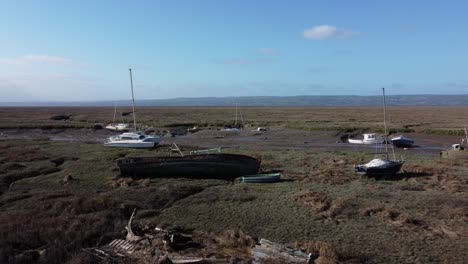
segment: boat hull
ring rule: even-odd
[[[127,148],[144,148],[142,149],[148,148],[152,148],[158,143],[152,142],[131,142],[119,141],[121,142],[115,141],[117,142],[110,142],[104,143],[104,146],[110,147]]]
[[[348,142],[352,144],[383,144],[385,140],[384,139],[368,140],[360,140],[352,139],[348,139]]]
[[[414,142],[415,141],[409,140],[392,140],[392,144],[396,147],[401,148],[408,148],[413,146]]]
[[[258,172],[260,164],[259,160],[244,155],[226,154],[205,154],[201,155],[191,155],[183,157],[135,157],[118,159],[117,163],[122,176],[128,176],[139,177],[143,176],[156,177],[172,177],[195,178],[210,178],[230,180],[245,175],[254,174]]]
[[[391,140],[392,144],[396,147],[403,148],[408,148],[413,146],[414,142],[414,140],[407,138],[400,136],[402,137],[392,138]]]

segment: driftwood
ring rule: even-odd
[[[306,263],[308,264],[313,263],[313,259],[311,258],[312,254],[308,254],[300,250],[295,250],[291,248],[285,246],[265,239],[260,239],[260,245],[256,245],[252,252],[254,258],[257,263],[261,261],[265,261],[269,259],[273,259],[282,260],[288,263],[302,263],[302,264]]]

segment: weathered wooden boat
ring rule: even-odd
[[[281,173],[264,173],[260,174],[252,175],[247,175],[242,177],[242,182],[245,183],[270,183],[279,182],[281,179]]]
[[[142,176],[157,177],[173,177],[196,178],[210,178],[230,180],[245,175],[255,174],[259,171],[260,161],[249,156],[233,154],[200,154],[198,155],[189,155],[181,157],[130,157],[118,159],[117,164],[123,176],[129,176],[138,177]]]
[[[392,143],[395,147],[404,148],[412,147],[414,143],[414,140],[408,138],[401,135],[402,136],[392,138],[391,141]]]

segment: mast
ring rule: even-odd
[[[137,131],[136,120],[135,104],[134,95],[133,85],[132,72],[131,68],[129,68],[130,78],[131,84],[132,100],[133,117],[134,124],[134,128],[135,132]]]
[[[235,127],[237,127],[238,113],[238,105],[236,102],[236,106],[235,119]]]
[[[114,103],[114,112],[113,121],[113,125],[115,122],[116,112],[116,108],[117,106],[115,102]]]
[[[385,148],[387,157],[388,160],[388,152],[387,135],[386,117],[386,107],[385,92],[385,88],[382,88],[383,96],[383,107],[384,125],[385,144]]]

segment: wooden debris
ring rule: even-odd
[[[253,263],[256,263],[270,259],[273,259],[285,261],[287,263],[313,263],[313,259],[311,258],[312,254],[308,254],[300,250],[295,250],[291,248],[285,246],[265,239],[260,239],[260,245],[256,245],[252,252],[254,258],[256,262]]]
[[[116,260],[123,258],[129,258],[137,260],[149,259],[153,259],[154,263],[163,263],[167,264],[172,263],[200,263],[204,261],[204,258],[196,257],[190,257],[174,254],[169,254],[170,251],[173,251],[173,247],[176,247],[186,243],[190,243],[192,239],[191,235],[179,233],[173,233],[160,228],[155,228],[155,232],[150,233],[146,233],[142,236],[135,234],[132,228],[132,223],[136,213],[136,209],[135,208],[126,226],[125,227],[127,231],[126,239],[115,239],[107,245],[95,248],[91,248],[83,249],[84,251],[101,259]]]
[[[139,236],[135,235],[132,229],[132,223],[134,216],[136,212],[136,208],[135,208],[130,218],[126,227],[127,233],[126,239],[130,241],[137,241],[137,242],[145,239],[149,239],[145,236]]]

